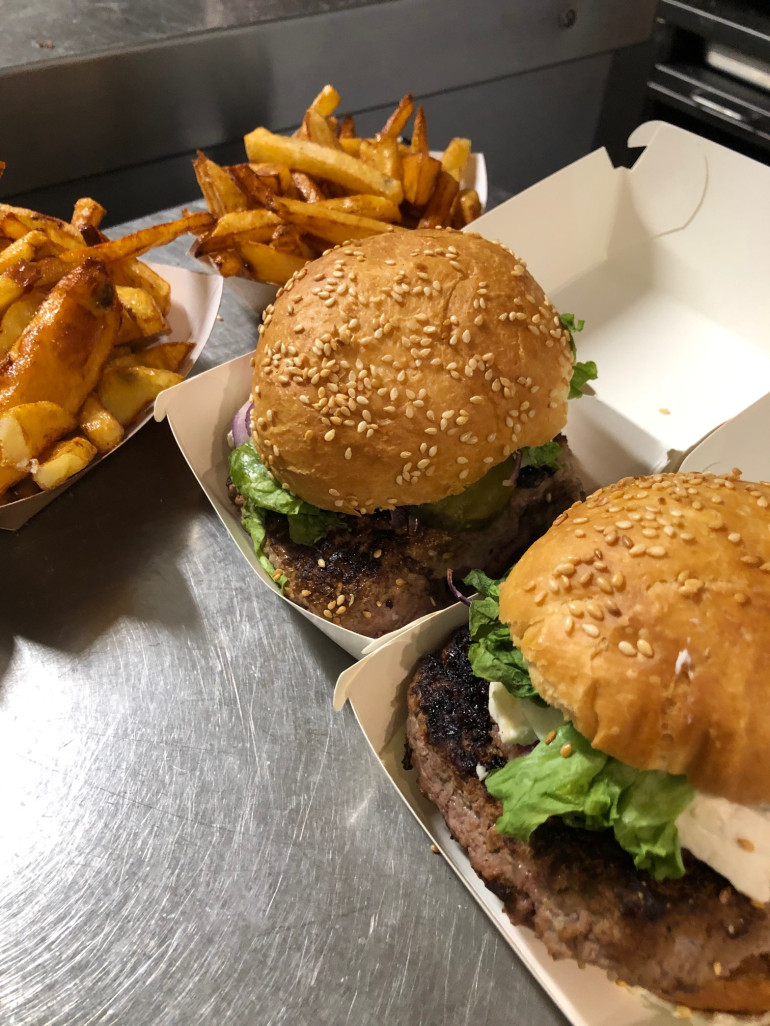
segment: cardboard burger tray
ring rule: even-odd
[[[766,284],[770,279],[770,168],[666,123],[640,125],[629,142],[643,151],[631,169],[613,167],[604,149],[595,151],[492,210],[473,223],[472,230],[504,243],[524,258],[559,310],[586,320],[585,330],[576,337],[580,359],[595,359],[599,370],[594,396],[571,402],[566,435],[582,464],[587,488],[629,475],[673,468],[705,436],[758,401],[770,388],[770,336],[766,328]],[[184,455],[227,530],[265,587],[278,588],[260,567],[226,490],[228,452],[225,438],[232,416],[248,395],[250,374],[248,354],[162,393],[156,404],[156,418],[167,417]],[[400,633],[373,640],[303,611],[309,620],[357,659]]]

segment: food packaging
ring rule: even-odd
[[[193,341],[195,345],[179,368],[180,373],[187,375],[205,346],[218,311],[222,290],[222,281],[214,276],[167,265],[150,265],[171,284],[171,305],[168,317],[170,333],[161,337],[158,342],[179,341]],[[0,530],[16,531],[81,477],[96,468],[100,462],[129,442],[131,437],[152,418],[152,406],[132,425],[119,445],[108,453],[96,456],[81,473],[70,478],[57,488],[0,506]]]

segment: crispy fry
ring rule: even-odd
[[[31,474],[33,480],[42,490],[50,490],[57,487],[84,469],[96,454],[96,447],[83,436],[75,436],[56,443],[44,461],[39,463]]]
[[[355,121],[352,114],[348,113],[344,117],[338,124],[338,139],[342,140],[356,137]]]
[[[343,151],[331,150],[309,141],[278,136],[263,128],[257,128],[244,138],[249,161],[280,160],[293,170],[303,171],[314,176],[338,183],[356,192],[382,195],[398,203],[404,197],[401,183],[394,179],[387,178],[374,169],[366,166]]]
[[[287,167],[273,162],[273,163],[254,164],[249,167],[262,179],[271,192],[296,198],[298,193],[292,174]]]
[[[468,138],[455,137],[450,142],[446,148],[441,158],[442,167],[454,177],[458,183],[461,181],[462,175],[469,158],[471,149],[471,142]]]
[[[78,230],[68,223],[24,208],[14,207],[0,202],[0,234],[10,239],[18,239],[32,231],[38,231],[44,234],[58,250],[82,248],[83,240]]]
[[[23,295],[8,307],[0,322],[0,356],[6,353],[12,352],[19,338],[29,322],[45,298],[44,293],[34,290]]]
[[[473,188],[460,191],[458,199],[462,218],[463,225],[467,225],[481,215],[481,203],[477,192]]]
[[[414,206],[420,208],[426,205],[431,196],[438,176],[441,169],[441,162],[427,153],[418,152],[408,154],[402,158],[403,170],[403,183],[405,199]]]
[[[4,273],[23,261],[32,261],[37,257],[39,252],[49,243],[48,237],[37,229],[27,233],[9,244],[0,253],[0,274]]]
[[[290,254],[277,252],[268,245],[243,241],[237,244],[238,253],[247,271],[247,276],[272,284],[284,284],[294,272],[299,270],[306,262],[306,258]],[[282,202],[299,202],[282,200]]]
[[[57,403],[74,416],[95,384],[101,368],[115,340],[119,322],[120,308],[115,289],[110,282],[105,265],[95,260],[86,260],[57,284],[29,322],[16,343],[16,358],[0,366],[0,412],[19,404],[46,400]]]
[[[16,405],[0,415],[0,467],[13,467],[28,472],[28,463],[75,426],[75,420],[72,414],[56,403],[44,401]]]
[[[91,227],[98,228],[106,214],[106,209],[94,199],[86,197],[77,200],[74,206],[71,224],[81,232],[85,227]]]
[[[335,244],[380,233],[386,230],[401,230],[391,225],[384,225],[381,221],[353,214],[327,206],[320,208],[318,204],[309,204],[299,201],[276,198],[273,202],[273,209],[285,220],[297,225],[303,233],[311,234]]]
[[[349,213],[390,223],[398,223],[401,219],[401,214],[398,206],[385,198],[366,194],[321,199],[314,204],[315,209],[320,210],[326,209],[343,211]],[[381,230],[385,230],[385,224]]]
[[[436,181],[435,187],[418,226],[422,228],[433,228],[450,224],[452,206],[459,189],[458,183],[450,173],[442,169]]]
[[[311,103],[309,109],[316,112],[323,117],[327,117],[335,111],[341,101],[341,97],[335,88],[327,83]]]
[[[79,427],[99,452],[108,452],[115,448],[123,438],[125,432],[124,428],[110,412],[105,408],[93,392],[86,399],[80,411],[79,418]]]
[[[303,126],[305,130],[305,137],[313,142],[323,146],[338,150],[342,149],[340,142],[324,117],[311,107],[306,113],[303,119]]]
[[[394,111],[388,119],[379,134],[381,136],[387,136],[396,139],[401,135],[414,109],[413,97],[411,92],[402,98]]]
[[[268,206],[270,198],[277,194],[269,185],[269,178],[261,176],[254,171],[249,163],[231,166],[228,170],[230,175],[248,201],[249,207],[258,206],[264,207]]]
[[[199,151],[197,156],[193,163],[193,168],[204,198],[211,214],[218,218],[228,211],[247,209],[248,203],[247,198],[227,171]]]
[[[303,172],[296,171],[291,173],[292,180],[303,199],[309,202],[315,202],[323,200],[326,198],[319,185],[314,181],[312,177]]]
[[[121,425],[125,426],[135,419],[145,406],[154,400],[161,391],[182,381],[182,375],[165,369],[140,365],[124,366],[110,364],[105,369],[98,383],[97,394],[100,401]]]
[[[169,330],[168,323],[155,303],[151,295],[143,289],[129,286],[117,286],[118,298],[123,308],[117,339],[119,344],[140,339],[146,339]]]
[[[161,275],[148,265],[134,258],[119,262],[114,268],[113,277],[117,284],[123,284],[144,289],[152,298],[163,316],[167,316],[171,305],[171,286]]]
[[[427,122],[424,108],[421,106],[416,109],[411,142],[411,149],[412,153],[420,153],[429,154],[429,148],[427,134]]]
[[[194,249],[195,256],[201,256],[217,253],[235,244],[237,240],[256,242],[268,242],[276,229],[282,222],[278,215],[265,209],[234,212],[224,215],[210,232],[200,238]]]

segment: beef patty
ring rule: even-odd
[[[656,882],[648,873],[635,870],[632,859],[615,842],[610,831],[596,833],[567,827],[555,818],[536,829],[528,844],[499,834],[494,825],[503,808],[476,775],[478,765],[490,771],[529,749],[503,750],[488,712],[488,683],[473,675],[467,656],[469,637],[467,629],[456,631],[442,650],[421,660],[408,689],[407,759],[417,771],[422,792],[439,807],[455,839],[466,849],[473,868],[500,899],[513,923],[531,928],[555,958],[569,957],[608,970],[623,980],[680,1003],[715,982],[715,975],[736,980],[770,974],[770,917],[715,872],[685,852],[686,875],[681,879]]]
[[[332,530],[312,547],[290,541],[287,518],[278,514],[267,515],[264,550],[272,564],[287,577],[286,595],[296,603],[351,630],[372,637],[379,637],[455,600],[446,583],[446,570],[451,567],[458,582],[470,569],[480,568],[493,577],[500,577],[565,508],[581,497],[581,484],[574,459],[564,439],[560,438],[562,454],[558,470],[527,468],[521,471],[506,508],[490,522],[467,530],[450,530],[430,525],[400,511],[344,518],[345,528]]]

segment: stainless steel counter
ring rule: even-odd
[[[254,1026],[401,1023],[417,1026],[564,1024],[565,1020],[517,961],[422,834],[372,756],[349,709],[337,715],[331,709],[332,684],[350,658],[259,584],[230,542],[184,462],[166,425],[153,423],[15,534],[0,534],[0,760],[0,1021],[7,1026],[195,1026]],[[246,351],[254,342],[256,318],[226,289],[220,315],[199,370]],[[172,263],[187,263],[182,240],[163,254]]]

